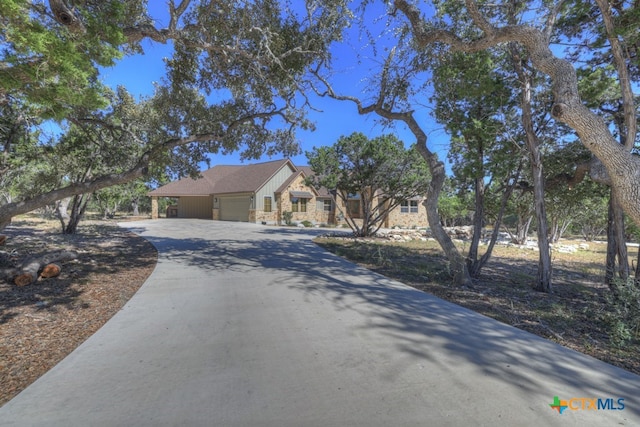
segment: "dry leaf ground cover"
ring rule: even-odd
[[[58,222],[42,220],[36,217],[22,217],[17,219],[2,233],[9,237],[5,246],[0,246],[1,250],[17,260],[29,255],[43,255],[51,251],[62,249],[78,251],[79,256],[77,260],[62,263],[62,274],[56,278],[42,279],[32,285],[19,287],[0,279],[0,406],[5,403],[61,360],[91,335],[124,306],[151,273],[156,264],[157,254],[154,247],[147,241],[118,227],[115,223],[104,221],[89,221],[81,224],[78,235],[65,236],[60,234]]]
[[[399,243],[379,239],[319,238],[315,242],[330,251],[386,276],[503,322],[517,327],[640,375],[640,344],[636,341],[620,346],[613,346],[610,337],[610,327],[605,320],[609,307],[605,299],[610,290],[603,283],[606,243],[589,243],[589,249],[570,254],[553,252],[554,294],[546,294],[534,291],[531,286],[536,274],[538,254],[534,250],[503,246],[496,246],[493,257],[485,267],[479,279],[470,287],[452,286],[447,271],[447,263],[436,243],[417,240]],[[460,249],[465,251],[464,243],[460,243]],[[585,242],[562,242],[566,244]],[[631,249],[630,254],[637,254]]]

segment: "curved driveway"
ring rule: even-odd
[[[315,231],[198,220],[158,220],[123,224],[151,241],[159,249],[159,265],[136,295],[107,324],[58,365],[0,409],[1,426],[445,426],[640,425],[640,377],[582,355],[369,272],[319,249],[310,240]],[[624,410],[565,410],[561,415],[549,407],[556,396],[565,401],[573,398],[606,399],[624,399]],[[575,408],[582,400],[571,400]]]

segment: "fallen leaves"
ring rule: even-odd
[[[81,255],[79,260],[66,262],[60,274],[55,278],[39,279],[36,283],[23,287],[19,287],[0,280],[0,385],[0,405],[5,403],[50,369],[90,336],[124,306],[151,273],[157,260],[157,253],[149,242],[112,224],[99,223],[86,225],[78,236],[61,236],[57,229],[41,223],[26,222],[18,220],[5,230],[9,238],[5,249],[13,251],[12,256],[38,255],[44,251],[55,249],[77,250]]]

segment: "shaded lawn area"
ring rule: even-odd
[[[610,326],[606,319],[611,309],[605,300],[610,290],[603,282],[606,244],[589,242],[589,249],[570,254],[553,252],[553,294],[545,294],[533,290],[532,285],[536,276],[538,251],[516,247],[496,246],[492,257],[472,286],[453,286],[448,271],[448,263],[435,241],[391,242],[383,239],[317,238],[315,244],[378,273],[505,323],[527,331],[593,357],[640,375],[640,342],[636,340],[615,346],[610,336]],[[465,243],[460,243],[460,249],[466,254]],[[564,244],[585,242],[562,242]]]

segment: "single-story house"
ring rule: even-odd
[[[188,177],[171,182],[148,193],[152,200],[152,218],[158,218],[158,198],[165,197],[178,199],[176,205],[169,208],[167,215],[182,218],[198,218],[231,221],[238,221],[271,224],[280,224],[284,222],[283,212],[291,212],[293,222],[309,221],[315,224],[332,224],[341,223],[342,215],[348,208],[354,218],[358,216],[360,199],[356,196],[348,201],[348,206],[336,206],[329,191],[323,188],[317,189],[305,184],[305,179],[313,174],[309,166],[296,167],[288,158],[269,162],[244,165],[218,165],[202,172],[200,177],[196,179]],[[398,225],[407,227],[426,225],[426,208],[417,200],[411,200],[391,212],[384,226]]]

